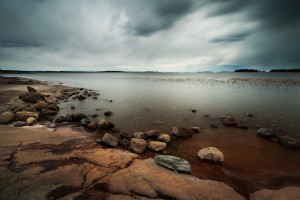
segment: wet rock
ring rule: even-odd
[[[110,129],[114,128],[114,124],[112,122],[108,121],[103,118],[99,118],[98,120],[98,124],[100,128],[106,129]]]
[[[49,104],[48,107],[49,110],[57,111],[58,112],[59,111],[59,107],[55,104],[51,103],[53,104]]]
[[[214,123],[209,125],[211,126],[210,127],[213,129],[216,129],[220,126],[218,124]]]
[[[173,156],[167,155],[156,155],[155,157],[154,155],[154,160],[160,165],[169,169],[174,170],[179,172],[190,173],[192,169],[190,163],[187,161],[181,158]]]
[[[98,117],[98,114],[92,114],[91,117],[94,118]]]
[[[79,100],[83,100],[87,98],[83,95],[79,95],[78,98]]]
[[[151,124],[154,126],[159,126],[165,124],[165,122],[159,121],[155,121]]]
[[[56,124],[50,123],[52,124],[50,124],[46,127],[51,128],[56,128]]]
[[[269,138],[275,138],[277,137],[277,133],[272,129],[266,128],[260,128],[257,132],[258,135],[262,137]]]
[[[72,121],[79,121],[84,118],[88,118],[87,117],[85,114],[81,113],[75,113],[77,114],[73,114]]]
[[[67,114],[66,117],[66,121],[68,122],[72,122],[73,120],[73,114]]]
[[[175,135],[177,137],[183,137],[192,136],[193,134],[193,130],[190,128],[189,128],[173,127],[171,133]]]
[[[45,116],[46,115],[56,115],[57,113],[57,111],[45,109],[42,109],[41,111],[41,115]]]
[[[119,133],[121,131],[118,129],[114,128],[113,127],[111,131],[114,133]]]
[[[105,134],[102,139],[102,142],[110,146],[115,147],[118,145],[118,141],[117,138],[116,138],[109,133],[105,133]]]
[[[208,114],[204,114],[204,117],[207,118],[210,116]]]
[[[279,143],[286,147],[295,149],[299,149],[300,147],[300,140],[297,139],[289,136],[281,136],[277,139],[279,139]]]
[[[93,97],[91,98],[93,99],[97,99],[99,98],[95,96]]]
[[[75,108],[75,106],[71,106],[71,109],[74,110]]]
[[[109,189],[112,194],[138,194],[143,197],[141,199],[156,199],[163,198],[163,199],[190,200],[243,200],[244,198],[233,190],[233,189],[224,183],[210,180],[201,180],[195,177],[185,174],[177,174],[156,165],[152,158],[144,160],[136,159],[130,166],[124,169],[120,170],[108,177]],[[122,199],[132,199],[126,197]]]
[[[37,121],[35,118],[31,117],[30,117],[26,120],[26,124],[30,126],[34,125]]]
[[[109,102],[113,102],[113,100],[109,100]]]
[[[189,127],[192,129],[193,133],[200,133],[200,129],[201,131],[200,127]]]
[[[136,138],[132,138],[130,142],[130,146],[133,151],[139,154],[143,153],[146,149],[147,148],[147,144],[145,140]]]
[[[243,129],[248,129],[248,125],[244,124],[239,124],[235,127]]]
[[[61,123],[66,121],[66,117],[62,116],[60,116],[54,120],[56,121],[54,122]]]
[[[160,152],[158,151],[162,151],[166,148],[167,144],[165,142],[151,141],[150,141],[148,145],[148,148],[153,151]]]
[[[223,122],[225,125],[231,125],[232,126],[233,125],[234,126],[238,124],[238,119],[234,117],[228,117],[224,119]]]
[[[87,127],[92,130],[96,130],[97,128],[97,123],[93,122],[92,122],[88,124]]]
[[[126,147],[129,147],[130,145],[130,140],[126,138],[122,139],[120,139],[120,144]]]
[[[43,101],[38,101],[37,103],[33,105],[34,108],[38,110],[45,109],[49,108],[48,107],[48,104]]]
[[[158,141],[163,141],[161,142],[169,143],[171,138],[170,137],[168,134],[162,134],[158,137]]]
[[[17,120],[24,121],[25,121],[30,117],[35,117],[33,118],[38,119],[39,116],[38,113],[31,112],[25,111],[20,111],[16,113],[16,116]]]
[[[147,135],[143,132],[134,132],[133,136],[136,138],[141,139],[146,139],[147,137]]]
[[[0,117],[0,124],[7,124],[12,121],[14,120],[15,116],[12,112],[5,112],[1,114]]]
[[[13,123],[13,126],[17,127],[21,127],[26,125],[26,122],[22,121],[17,121]]]
[[[45,97],[42,95],[36,92],[27,92],[25,93],[20,95],[19,98],[23,100],[24,102],[37,103],[39,101],[45,101]]]
[[[196,113],[198,111],[194,109],[190,111],[192,111],[192,113]]]
[[[198,153],[198,157],[199,155],[200,159],[205,161],[217,163],[223,163],[224,161],[224,156],[222,152],[218,149],[214,147],[208,147],[201,149]]]
[[[108,111],[103,114],[106,116],[111,116],[113,113],[114,112]]]
[[[80,124],[84,126],[88,126],[86,125],[90,124],[91,121],[87,118],[84,118],[80,120]]]
[[[29,86],[27,86],[28,93],[29,92],[37,92],[35,89]]]
[[[147,137],[148,138],[155,139],[156,140],[160,134],[161,133],[157,130],[152,130],[145,132],[145,133]]]
[[[254,115],[250,113],[246,113],[246,116],[250,117],[254,117]]]
[[[299,200],[300,198],[300,187],[287,187],[277,190],[262,189],[251,194],[250,195],[250,200]]]
[[[14,115],[16,112],[22,111],[27,108],[23,105],[22,105],[20,106],[19,107],[14,109],[13,112]]]

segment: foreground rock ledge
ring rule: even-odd
[[[149,159],[145,160],[136,160],[127,168],[120,170],[109,177],[109,190],[113,193],[125,194],[132,193],[151,198],[166,198],[183,200],[200,199],[232,199],[230,200],[244,199],[241,195],[237,194],[233,189],[224,183],[208,180],[201,180],[193,176],[182,174],[177,174],[156,165],[153,159]]]

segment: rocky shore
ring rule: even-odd
[[[42,82],[28,79],[0,77],[1,113],[0,124],[0,193],[1,199],[198,199],[300,199],[300,189],[296,187],[289,187],[274,191],[265,189],[243,197],[225,183],[209,180],[202,180],[190,175],[192,168],[186,160],[180,158],[164,155],[146,159],[141,155],[147,150],[167,155],[166,147],[178,138],[188,137],[201,131],[200,127],[173,127],[169,133],[162,133],[158,130],[153,130],[128,134],[116,129],[114,123],[102,118],[88,116],[81,113],[69,114],[65,116],[59,116],[59,102],[74,99],[82,102],[87,98],[97,99],[99,94],[95,91],[82,88],[48,85]],[[287,147],[296,149],[300,147],[299,139],[282,135],[271,129],[261,128],[256,132],[260,136],[275,141]],[[215,164],[222,164],[226,158],[216,146],[199,149],[198,155],[201,160]],[[230,116],[222,116],[219,121],[225,125],[245,129],[247,125],[238,122],[237,118]],[[73,123],[98,133],[93,135],[73,130],[67,127],[58,128],[60,124]],[[104,114],[109,117],[113,112],[109,111]],[[218,128],[218,124],[212,124],[211,128]],[[251,113],[247,113],[247,117],[254,117]]]

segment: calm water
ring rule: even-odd
[[[290,185],[300,186],[300,151],[286,148],[274,142],[258,137],[256,131],[258,126],[269,127],[280,130],[284,134],[300,136],[300,126],[299,122],[300,116],[300,73],[290,73],[69,73],[43,74],[35,74],[17,75],[24,77],[49,81],[55,84],[61,82],[65,85],[93,89],[101,93],[99,100],[88,99],[81,101],[70,99],[68,103],[60,102],[61,115],[79,112],[87,114],[97,114],[102,118],[105,111],[111,110],[114,114],[107,118],[115,123],[117,128],[124,132],[145,131],[153,129],[157,129],[163,132],[170,133],[172,126],[188,127],[195,126],[200,126],[203,131],[188,138],[170,144],[167,149],[167,153],[187,159],[192,165],[192,174],[200,178],[221,181],[230,185],[238,192],[248,198],[250,193],[263,188],[278,189]],[[196,153],[201,149],[208,146],[215,146],[223,152],[226,161],[221,165],[217,165],[200,161]],[[243,130],[231,127],[223,127],[219,117],[223,115],[232,115],[250,126],[249,130]],[[208,126],[212,123],[221,124],[219,130],[211,130]],[[143,155],[152,157],[156,154],[149,151]],[[244,114],[248,112],[254,114],[254,118],[249,118]],[[75,106],[76,110],[71,110],[71,105]],[[196,109],[197,113],[192,113],[191,109]],[[203,116],[208,113],[208,118]],[[109,102],[110,98],[113,102]]]
[[[125,132],[144,131],[154,129],[158,129],[164,132],[170,132],[171,126],[181,126],[185,127],[194,126],[199,126],[202,128],[208,128],[210,123],[220,123],[219,117],[223,115],[232,115],[237,117],[242,121],[250,125],[250,127],[263,126],[279,129],[289,134],[299,134],[300,105],[299,101],[300,93],[300,73],[61,73],[55,74],[49,73],[32,74],[18,75],[23,77],[49,81],[55,84],[61,82],[65,85],[77,87],[82,87],[98,91],[101,95],[99,100],[88,99],[84,101],[71,100],[67,103],[60,103],[62,116],[68,113],[82,112],[86,114],[98,114],[101,118],[106,110],[111,110],[114,114],[109,119],[115,123],[118,128]],[[255,118],[249,118],[244,114],[248,112],[254,114]],[[77,108],[73,111],[70,108],[70,103]],[[192,113],[190,109],[196,109],[197,113]],[[209,115],[209,119],[204,117],[205,113]],[[97,108],[102,110],[96,111]],[[112,103],[108,102],[112,99]]]

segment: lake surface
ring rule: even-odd
[[[60,102],[60,115],[81,112],[88,115],[97,114],[115,123],[117,128],[123,132],[132,133],[136,131],[145,131],[157,129],[164,133],[170,133],[172,126],[184,127],[201,126],[201,132],[190,137],[173,142],[169,145],[165,153],[187,159],[192,165],[192,174],[200,178],[225,182],[241,194],[248,198],[250,193],[263,188],[278,189],[290,185],[300,186],[300,154],[298,150],[289,149],[269,140],[257,136],[256,131],[258,127],[274,128],[282,134],[293,135],[300,138],[300,73],[36,73],[38,74],[6,75],[7,76],[17,76],[48,81],[54,84],[61,83],[65,85],[96,90],[101,94],[97,100],[89,98],[83,101],[69,99],[68,102]],[[210,146],[215,146],[223,152],[226,161],[221,165],[217,165],[200,161],[196,153],[201,149]],[[231,115],[237,117],[242,122],[249,125],[249,129],[245,130],[232,127],[224,127],[219,117],[224,115]],[[219,129],[213,131],[209,126],[213,123],[220,124]],[[143,157],[153,157],[156,153],[148,151]],[[111,117],[105,117],[103,113],[109,110],[113,113]],[[254,117],[247,117],[245,113],[252,113]],[[76,106],[76,110],[70,110],[72,105]],[[192,109],[198,110],[193,114]]]

